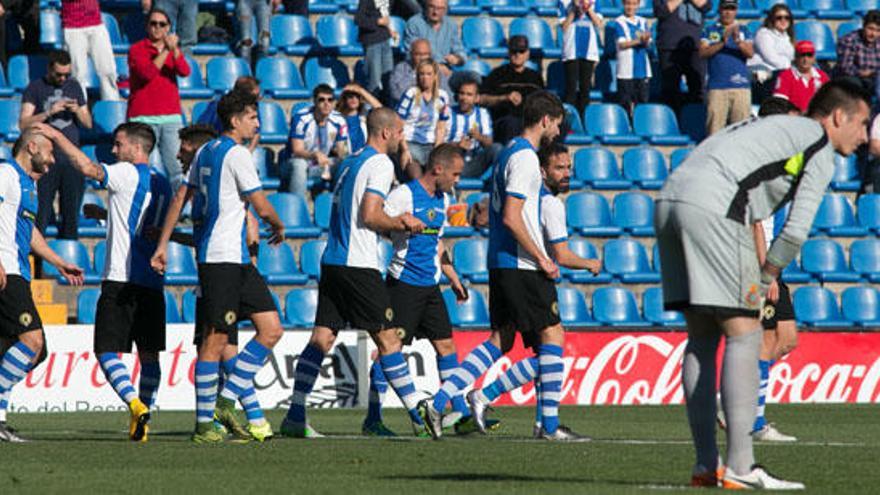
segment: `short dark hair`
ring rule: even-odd
[[[855,111],[858,105],[859,101],[864,102],[870,109],[871,95],[860,84],[845,78],[837,78],[823,85],[816,93],[811,100],[807,112],[807,116],[817,118],[826,117],[838,108],[842,108],[848,113]]]
[[[171,20],[169,14],[164,10],[160,8],[153,7],[148,12],[145,17],[145,23],[148,23],[151,16],[156,13],[163,15],[168,23],[171,24]]]
[[[224,131],[232,130],[232,118],[243,113],[248,108],[253,108],[256,110],[258,106],[258,102],[254,94],[232,91],[222,97],[218,103],[217,110]]]
[[[800,109],[789,100],[785,98],[776,96],[772,96],[765,99],[761,104],[758,113],[759,118],[772,115],[783,115],[793,113],[800,113]]]
[[[470,77],[464,77],[462,81],[459,84],[456,93],[463,87],[465,86],[472,85],[476,87],[477,88],[477,92],[479,92],[479,84],[474,78]]]
[[[206,143],[218,137],[218,135],[214,128],[206,124],[195,124],[182,128],[179,132],[179,140],[191,143],[197,148]]]
[[[863,17],[862,21],[862,25],[864,26],[870,23],[880,26],[880,10],[871,10],[867,11]]]
[[[71,64],[71,58],[69,52],[62,50],[53,50],[48,53],[47,58],[47,67],[51,67],[53,65],[61,65],[63,66]]]
[[[543,168],[549,165],[550,158],[557,155],[570,152],[569,151],[568,147],[556,141],[550,143],[541,147],[538,154],[540,165]]]
[[[116,127],[114,131],[114,137],[118,132],[123,132],[129,139],[138,143],[145,152],[147,154],[151,153],[155,144],[156,140],[155,134],[150,126],[146,124],[138,122],[125,122]]]
[[[433,148],[429,155],[425,169],[426,170],[432,170],[436,165],[446,166],[456,158],[464,159],[463,151],[458,145],[451,143],[444,143],[434,148]]]
[[[397,112],[388,107],[379,107],[371,110],[367,117],[368,140],[372,136],[378,136],[384,129],[392,127],[398,117],[399,119]]]
[[[332,87],[325,83],[322,83],[317,85],[314,89],[312,93],[312,100],[316,99],[319,95],[323,94],[327,94],[334,95],[334,91]]]
[[[260,83],[257,79],[251,76],[242,76],[237,78],[235,82],[232,91],[239,91],[251,93],[259,87]]]
[[[523,105],[523,124],[524,128],[528,128],[540,122],[546,116],[553,118],[562,118],[565,114],[563,106],[558,97],[554,94],[544,90],[533,92],[527,96]]]

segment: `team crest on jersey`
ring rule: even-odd
[[[33,322],[33,318],[31,314],[28,312],[22,312],[19,317],[19,321],[22,326],[27,327]]]
[[[392,308],[388,307],[385,312],[385,316],[387,321],[392,321],[394,316],[394,312]]]
[[[712,43],[716,43],[720,41],[721,41],[721,33],[716,31],[715,32],[711,32],[709,35],[709,41]]]
[[[428,209],[426,213],[427,218],[429,221],[433,221],[435,219],[436,215],[436,213],[434,209]]]
[[[761,302],[761,298],[758,290],[758,286],[753,284],[749,289],[745,296],[745,302],[748,308],[757,308]]]
[[[231,310],[226,312],[224,319],[227,325],[232,325],[236,320],[236,314],[235,312]]]
[[[763,308],[762,313],[762,319],[766,320],[770,320],[774,318],[775,316],[775,308],[772,306],[768,305]]]
[[[551,311],[553,314],[554,315],[558,315],[559,313],[558,304],[559,303],[554,301],[551,306]]]

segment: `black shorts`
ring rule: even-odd
[[[29,331],[42,328],[42,323],[34,302],[29,282],[19,275],[7,275],[6,287],[0,293],[0,336],[15,339],[20,335]]]
[[[163,292],[134,284],[111,281],[103,281],[101,289],[101,294],[97,304],[93,345],[94,353],[117,352],[127,353],[132,352],[132,344],[136,342],[138,350],[156,352],[165,350],[166,336],[165,301]]]
[[[538,344],[540,332],[544,329],[560,323],[556,289],[554,281],[548,278],[540,271],[513,269],[493,269],[489,271],[490,311],[491,328],[495,330],[502,330],[506,328],[513,328],[521,333],[524,345],[533,347]]]
[[[392,327],[394,314],[386,288],[379,271],[374,269],[349,267],[333,265],[322,265],[316,314],[315,326],[326,327],[336,332],[350,325],[352,328],[365,330],[369,332],[376,332]]]
[[[402,329],[401,339],[405,345],[411,345],[413,338],[424,338],[432,341],[452,338],[452,327],[443,297],[438,285],[428,286],[419,286],[411,285],[388,276],[386,280],[386,284],[394,316],[393,327]]]
[[[197,309],[195,317],[195,324],[193,338],[193,344],[197,349],[200,347],[203,340],[205,331],[204,322],[204,318],[201,314],[201,312]],[[237,325],[235,329],[226,330],[227,340],[228,345],[238,346],[238,332]],[[200,302],[201,297],[200,296],[196,298],[196,308],[200,307]]]
[[[788,287],[781,279],[777,279],[779,290],[779,300],[775,304],[766,302],[761,314],[761,322],[764,329],[769,330],[775,329],[780,321],[788,321],[795,320],[795,316],[792,303],[790,292]]]
[[[196,314],[202,316],[201,327],[209,327],[224,333],[236,332],[238,321],[248,319],[253,314],[277,310],[273,299],[265,281],[254,266],[250,264],[218,263],[208,263],[198,265],[200,292],[201,296],[197,300]]]

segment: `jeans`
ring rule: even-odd
[[[88,71],[88,58],[91,58],[100,83],[101,100],[121,100],[117,84],[117,72],[110,39],[107,29],[103,23],[99,25],[82,28],[67,28],[63,31],[65,43],[71,57],[73,75],[83,86],[84,92]]]
[[[78,239],[78,218],[85,185],[85,179],[71,164],[67,156],[56,149],[54,153],[55,163],[39,181],[38,194],[38,208],[36,226],[41,233],[45,233],[46,226],[56,217],[53,206],[56,194],[60,195],[59,200],[58,238],[65,239]]]
[[[268,51],[270,39],[269,33],[272,10],[268,0],[238,0],[236,4],[236,15],[238,19],[239,31],[242,43],[241,56],[246,59],[250,57],[250,51],[253,45],[254,35],[251,31],[251,25],[252,19],[256,16],[256,22],[258,34],[257,40],[264,54]],[[251,43],[245,44],[246,40]]]
[[[408,148],[412,159],[418,162],[423,168],[427,165],[430,154],[434,147],[433,143],[422,144],[412,141],[408,141]]]
[[[176,191],[181,184],[183,179],[182,174],[182,168],[177,158],[177,154],[180,146],[179,135],[179,130],[183,127],[181,122],[177,122],[173,124],[151,125],[157,139],[156,144],[150,157],[150,163],[156,168],[160,170],[164,170],[169,181],[172,187],[172,191]]]
[[[282,176],[286,173],[289,178],[288,187],[288,192],[296,194],[306,199],[308,188],[308,179],[320,179],[322,172],[322,168],[318,166],[313,166],[310,161],[305,159],[293,157],[287,160],[287,170],[282,170]]]
[[[190,0],[157,0],[154,4],[155,7],[166,12],[170,18],[174,30],[180,38],[180,44],[181,48],[189,53],[192,46],[197,43],[196,21],[198,10],[198,1]]]
[[[393,56],[392,49],[388,40],[381,42],[368,45],[365,48],[365,66],[367,74],[367,85],[366,89],[371,93],[376,94],[381,90],[388,87],[388,79],[393,68]]]

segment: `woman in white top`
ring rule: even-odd
[[[749,62],[750,67],[755,76],[756,81],[755,92],[755,101],[760,102],[766,97],[771,95],[775,82],[775,77],[777,73],[790,67],[794,56],[794,23],[791,11],[787,5],[779,3],[774,5],[768,13],[761,28],[757,30],[754,39],[755,54]]]
[[[429,59],[419,63],[416,69],[417,75],[417,84],[406,91],[398,104],[397,112],[404,121],[404,133],[408,151],[411,158],[423,165],[427,163],[428,156],[434,147],[445,142],[447,122],[449,118],[449,97],[445,90],[439,89],[439,69],[437,63]],[[405,164],[409,161],[405,155],[401,161]]]

